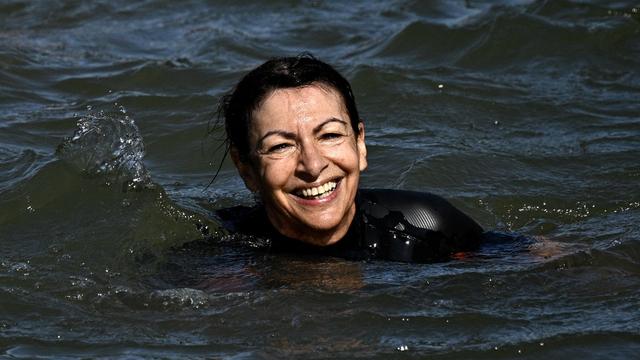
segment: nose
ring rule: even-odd
[[[316,180],[328,165],[328,161],[317,146],[312,143],[306,143],[301,146],[296,170],[297,176],[304,180],[310,182]]]

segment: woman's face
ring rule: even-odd
[[[317,245],[328,245],[336,242],[345,235],[354,216],[356,208],[354,201],[358,186],[360,172],[367,167],[363,124],[359,124],[360,132],[356,137],[341,97],[337,91],[327,86],[313,85],[298,88],[278,89],[267,95],[261,105],[253,114],[249,132],[250,153],[248,162],[240,161],[237,153],[232,150],[232,156],[248,188],[259,193],[270,221],[280,233],[286,236]]]

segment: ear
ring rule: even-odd
[[[249,190],[253,192],[257,192],[258,188],[255,173],[248,160],[244,162],[235,146],[230,146],[230,154],[235,166],[237,169],[245,185]]]
[[[367,167],[368,163],[367,162],[367,151],[365,141],[365,133],[364,124],[361,120],[358,124],[359,133],[356,139],[356,143],[359,156],[359,167],[360,171],[364,171]]]

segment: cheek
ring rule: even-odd
[[[263,161],[260,165],[261,184],[264,189],[275,189],[283,187],[287,182],[291,175],[290,165],[291,161],[284,159],[274,161]]]
[[[331,158],[338,165],[346,170],[354,168],[354,169],[358,169],[358,154],[357,149],[355,143],[349,142],[345,142],[339,146],[328,150],[326,155]]]

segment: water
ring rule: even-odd
[[[306,1],[203,2],[135,1],[1,1],[0,12],[0,350],[4,358],[435,358],[505,358],[632,359],[640,352],[640,162],[640,4],[636,1],[397,1],[383,3]],[[220,130],[212,127],[217,99],[250,69],[271,56],[296,54],[307,50],[335,66],[351,80],[366,127],[370,167],[363,176],[363,186],[429,191],[445,196],[488,229],[525,235],[493,242],[467,258],[436,264],[365,262],[265,254],[222,232],[210,217],[215,209],[253,201],[227,159],[217,180],[208,186],[220,160]]]

